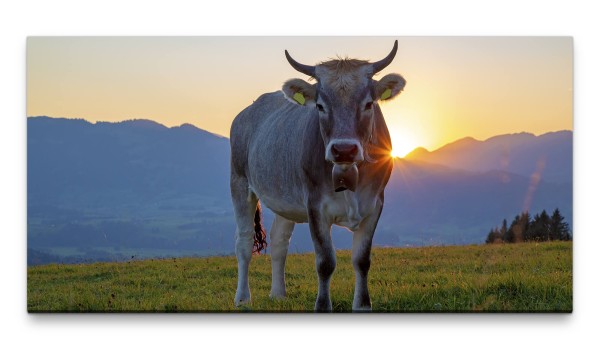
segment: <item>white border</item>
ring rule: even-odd
[[[214,1],[207,5],[200,1],[53,1],[4,2],[0,15],[1,55],[0,71],[2,120],[1,132],[2,191],[1,208],[3,219],[8,221],[0,231],[3,239],[1,257],[2,341],[15,341],[20,345],[86,345],[97,346],[118,345],[235,344],[300,345],[329,343],[361,345],[393,344],[412,345],[448,344],[502,346],[510,342],[520,345],[561,346],[599,340],[594,332],[599,305],[597,272],[600,227],[596,221],[598,188],[597,160],[599,111],[596,93],[600,58],[598,50],[596,7],[579,5],[571,1],[533,1],[515,0],[493,1],[346,1],[342,2],[307,0],[296,2],[268,1]],[[36,35],[216,35],[376,35],[380,36],[475,35],[517,35],[574,36],[575,57],[575,197],[575,278],[574,311],[573,315],[378,315],[374,316],[252,315],[32,315],[26,314],[25,223],[26,152],[25,89],[25,57],[26,37]]]

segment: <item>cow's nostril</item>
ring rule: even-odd
[[[334,144],[331,148],[331,152],[336,160],[345,161],[354,161],[354,157],[358,154],[358,146],[355,144]]]

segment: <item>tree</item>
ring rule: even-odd
[[[495,239],[494,234],[494,229],[491,229],[487,236],[485,243],[488,244],[494,243]]]
[[[539,241],[541,233],[540,228],[540,215],[536,214],[533,218],[529,228],[524,238],[525,238],[526,241],[533,241],[531,240]]]
[[[499,228],[494,228],[490,230],[490,232],[487,237],[486,242],[486,243],[490,244],[497,243],[501,243],[502,241],[502,237],[500,231],[497,229]]]
[[[564,222],[564,219],[557,207],[551,216],[544,210],[531,218],[529,212],[525,211],[515,216],[509,227],[507,227],[507,220],[503,219],[502,224],[500,228],[496,227],[491,229],[486,238],[486,243],[514,243],[526,241],[534,241],[538,242],[560,240],[566,241],[573,240],[568,223]]]
[[[503,219],[502,225],[499,231],[499,235],[501,239],[504,239],[504,235],[508,232],[507,221],[506,219]]]
[[[510,225],[510,226],[507,231],[503,236],[503,241],[507,243],[513,243],[515,239],[515,231],[517,227],[519,220],[519,215],[517,215],[513,220]]]
[[[568,223],[564,222],[564,217],[560,213],[559,209],[557,207],[550,218],[549,223],[549,234],[552,240],[557,240],[568,241],[573,239],[570,232]]]
[[[524,241],[524,236],[527,234],[530,223],[530,214],[526,211],[516,216],[506,234],[506,237],[504,238],[505,242],[514,243],[520,242]]]
[[[529,241],[547,241],[552,239],[550,233],[550,218],[544,209],[540,214],[536,214],[533,219],[528,230],[525,240]]]

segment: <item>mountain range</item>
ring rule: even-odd
[[[542,176],[545,181],[558,183],[565,182],[571,182],[573,178],[572,165],[573,160],[572,145],[572,131],[560,131],[548,133],[538,136],[525,132],[514,134],[494,136],[484,141],[479,141],[470,136],[448,144],[432,152],[421,147],[414,150],[404,158],[413,161],[417,160],[475,172],[483,172],[495,170],[513,173],[528,177],[537,172]]]
[[[229,193],[229,140],[188,124],[170,128],[149,120],[134,120],[114,123],[43,117],[29,117],[27,143],[28,264],[51,262],[76,262],[190,255],[201,256],[233,253],[235,227]],[[561,131],[537,136],[525,133],[502,135],[481,141],[470,138],[461,139],[434,151],[418,148],[402,159],[395,159],[393,173],[387,188],[385,206],[374,239],[375,246],[407,246],[482,243],[490,229],[500,224],[503,218],[510,220],[524,209],[534,213],[558,208],[572,226],[572,131]],[[312,244],[307,225],[296,225],[290,248],[291,252],[312,252]],[[333,231],[334,244],[339,248],[351,248],[351,233],[336,227]],[[274,215],[265,209],[265,226],[269,228]]]

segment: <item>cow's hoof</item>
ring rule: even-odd
[[[283,292],[279,291],[271,291],[269,297],[274,300],[282,300],[286,299],[286,294],[285,289]]]
[[[237,292],[235,298],[234,302],[235,306],[240,306],[244,305],[249,304],[251,300],[251,296],[249,291],[245,291],[243,292]]]
[[[362,306],[354,307],[353,305],[352,311],[355,312],[359,313],[372,312],[372,307],[370,306]]]
[[[352,309],[353,312],[372,312],[372,307],[370,299],[368,295],[367,293],[367,295],[355,297],[353,302]]]
[[[328,299],[326,300],[317,300],[317,302],[315,304],[314,311],[317,312],[332,312],[332,304],[330,300]]]

